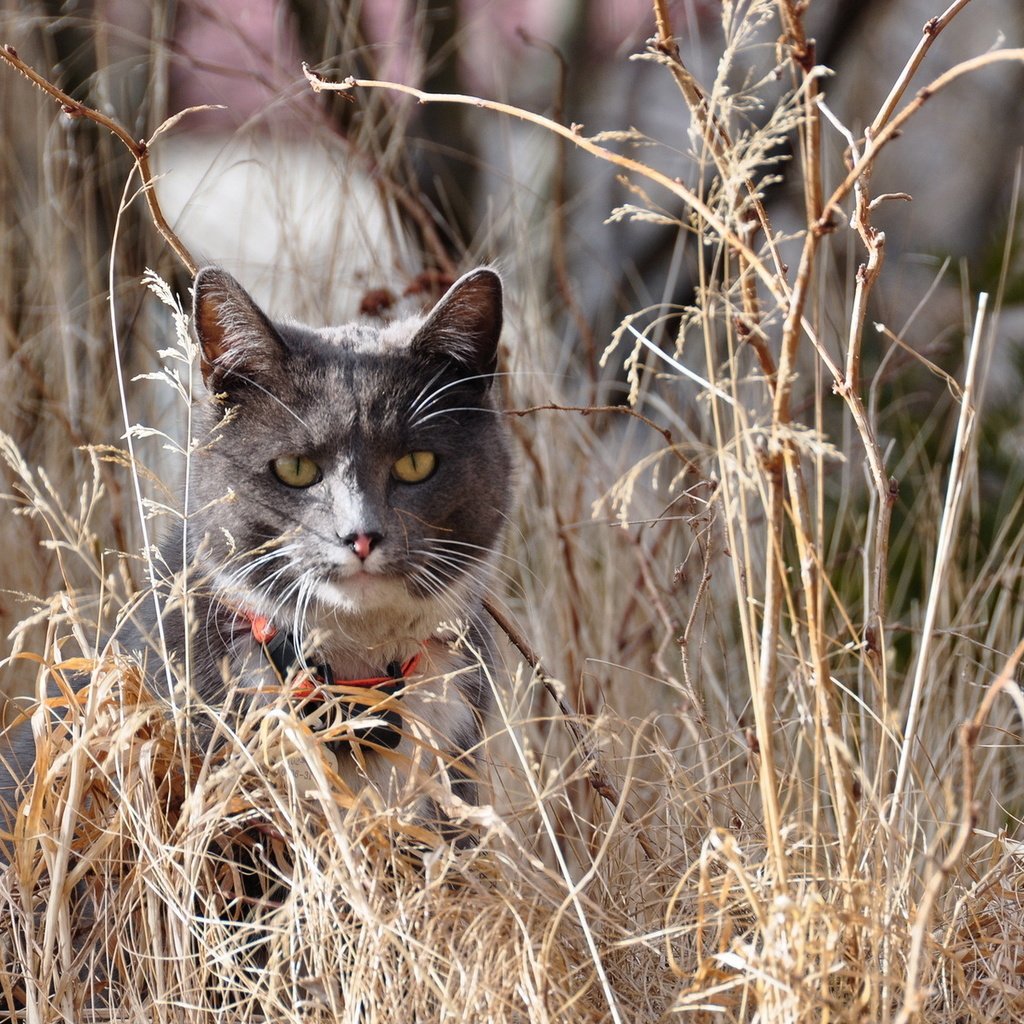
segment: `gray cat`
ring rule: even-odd
[[[202,744],[212,731],[198,720],[230,698],[264,702],[293,694],[298,712],[320,727],[344,777],[388,791],[406,782],[383,751],[395,750],[412,765],[428,745],[445,752],[455,765],[446,771],[455,794],[473,802],[472,767],[490,698],[490,639],[480,604],[512,500],[511,449],[493,387],[502,317],[501,279],[489,269],[476,269],[456,282],[428,315],[380,327],[355,324],[321,329],[270,321],[229,273],[206,267],[194,280],[194,319],[207,395],[198,403],[187,521],[160,546],[168,567],[157,614],[150,600],[141,605],[122,647],[142,651],[148,680],[168,697],[190,693],[197,720],[192,736]],[[19,765],[31,764],[31,735],[22,727],[11,773],[0,772],[0,798],[10,796]],[[366,694],[365,708],[332,698],[332,682]]]

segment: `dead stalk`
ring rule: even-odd
[[[884,258],[885,235],[870,224],[871,209],[866,186],[870,176],[870,169],[856,186],[853,224],[868,252],[867,261],[858,267],[847,349],[845,378],[833,388],[846,402],[863,445],[872,483],[876,491],[877,511],[870,549],[873,553],[873,566],[864,626],[865,653],[876,663],[886,646],[885,627],[885,601],[888,577],[888,542],[892,511],[898,491],[885,468],[884,457],[864,406],[860,383],[861,356],[868,297],[881,272]]]
[[[972,0],[955,0],[941,16],[931,18],[922,28],[922,37],[879,110],[870,127],[870,134],[875,136],[888,121],[931,46],[942,31],[959,12],[969,4]]]
[[[870,168],[881,151],[897,135],[904,124],[919,111],[926,101],[965,75],[997,63],[1006,62],[1024,63],[1024,48],[1008,48],[992,51],[964,61],[945,72],[919,91],[915,97],[897,114],[886,122],[878,133],[867,141],[861,160],[853,165],[843,180],[834,190],[823,207],[818,223],[819,230],[828,230],[834,210],[849,193],[855,182]]]
[[[975,377],[983,341],[988,297],[986,293],[980,293],[964,378],[964,386],[945,499],[939,530],[939,536],[907,712],[906,722],[888,818],[890,826],[905,812],[904,796],[917,746],[918,719],[921,709],[943,582],[955,544],[967,469],[967,457],[976,419],[975,394]]]

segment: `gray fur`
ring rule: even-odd
[[[489,269],[476,270],[456,282],[430,315],[382,327],[354,324],[320,329],[270,321],[234,279],[218,268],[205,268],[195,278],[194,316],[207,392],[195,411],[197,448],[192,457],[187,529],[177,528],[160,546],[167,568],[159,623],[151,601],[143,602],[121,644],[142,654],[150,682],[163,689],[180,687],[187,661],[190,693],[213,707],[224,703],[232,681],[271,688],[272,674],[239,609],[268,616],[280,630],[294,629],[305,649],[342,679],[377,675],[391,661],[403,662],[431,639],[429,663],[435,672],[467,666],[432,703],[429,678],[416,697],[455,755],[477,750],[490,692],[483,668],[465,650],[491,651],[480,603],[511,501],[513,467],[507,433],[497,409],[493,378],[502,319],[500,279]],[[287,487],[270,470],[274,458],[308,456],[320,467],[322,480],[305,489]],[[393,478],[390,467],[403,455],[420,450],[437,454],[437,468],[426,481],[408,485]],[[443,621],[467,623],[469,642],[460,654],[440,638]],[[363,562],[350,541],[358,533],[381,538]],[[31,737],[22,729],[20,765],[30,764]],[[472,786],[460,783],[456,791],[472,799]],[[0,792],[13,786],[0,769]],[[185,578],[188,600],[179,598]]]

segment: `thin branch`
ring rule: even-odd
[[[0,49],[0,57],[59,104],[66,115],[73,118],[85,118],[108,130],[129,150],[138,168],[151,217],[156,228],[191,275],[197,272],[197,266],[190,253],[167,223],[157,200],[152,173],[149,162],[149,147],[166,124],[159,129],[150,140],[135,140],[118,122],[98,111],[74,99],[41,75],[19,57],[14,47],[4,44]]]
[[[862,442],[877,503],[877,515],[874,522],[873,541],[866,546],[874,558],[863,635],[866,653],[877,665],[885,646],[885,601],[888,577],[888,548],[892,512],[898,493],[898,482],[887,474],[884,455],[875,435],[861,392],[860,370],[864,327],[870,293],[880,275],[884,259],[885,235],[871,225],[871,213],[879,202],[888,198],[911,198],[899,193],[882,195],[870,201],[867,187],[871,169],[854,185],[855,204],[851,222],[868,252],[867,261],[858,266],[848,339],[845,376],[834,379],[833,390],[847,404]],[[819,109],[846,139],[853,164],[860,159],[858,145],[852,134],[831,111],[824,101],[819,101]]]
[[[926,101],[964,75],[996,63],[1005,62],[1024,63],[1024,48],[1007,48],[984,54],[960,63],[945,72],[919,91],[913,100],[906,105],[896,116],[886,122],[878,134],[869,137],[861,160],[855,163],[844,179],[835,189],[823,207],[816,228],[822,231],[830,230],[832,210],[846,197],[856,181],[871,167],[884,146],[895,138],[907,120],[920,110]]]
[[[519,417],[523,417],[541,411],[573,412],[581,414],[585,417],[596,413],[603,413],[627,415],[638,420],[658,433],[662,435],[669,447],[674,448],[676,443],[670,430],[659,425],[634,409],[627,406],[585,406],[565,405],[554,403],[549,403],[518,409],[505,409],[503,414]]]
[[[673,33],[666,0],[653,0],[658,34],[651,42],[657,53],[662,55],[694,119],[700,127],[702,136],[708,144],[724,183],[728,176],[720,161],[733,144],[726,127],[712,111],[705,91],[682,61],[680,52]]]
[[[955,0],[942,15],[928,19],[922,30],[922,37],[914,51],[879,110],[870,127],[870,134],[876,135],[887,122],[934,41],[949,23],[971,0]]]
[[[355,78],[350,76],[339,82],[330,82],[303,63],[304,74],[315,92],[329,91],[350,92],[356,89],[382,89],[410,96],[422,104],[435,103],[454,103],[492,111],[541,127],[567,140],[583,151],[656,183],[680,199],[695,212],[725,241],[743,256],[777,301],[784,304],[788,299],[788,289],[783,278],[769,269],[755,252],[695,193],[681,182],[642,163],[608,149],[582,134],[582,127],[577,124],[566,126],[554,120],[513,105],[463,94],[451,93],[431,93],[400,83]]]
[[[633,829],[639,844],[648,858],[654,863],[659,863],[664,859],[625,804],[621,795],[606,771],[599,754],[592,744],[577,715],[554,680],[544,671],[538,654],[512,620],[490,598],[485,598],[483,603],[486,611],[535,672],[554,701],[582,757],[590,786]]]

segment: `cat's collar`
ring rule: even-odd
[[[352,679],[338,679],[329,665],[316,663],[305,657],[290,632],[281,632],[267,617],[241,608],[238,613],[249,623],[254,640],[263,646],[269,658],[282,679],[286,679],[295,665],[309,670],[297,680],[291,696],[302,699],[324,699],[325,695],[317,685],[335,685],[365,688],[393,688],[393,684],[408,678],[414,673],[420,661],[422,652],[418,651],[404,662],[393,661],[386,666],[384,675]]]
[[[267,617],[242,609],[237,613],[249,623],[253,639],[259,643],[282,681],[287,680],[297,666],[301,670],[293,680],[290,696],[303,704],[329,701],[332,696],[330,688],[336,686],[372,689],[383,695],[384,705],[374,710],[374,716],[382,721],[359,731],[356,740],[394,750],[401,742],[403,725],[400,713],[389,698],[393,697],[417,668],[422,652],[418,651],[403,663],[392,662],[385,668],[386,675],[354,679],[337,679],[329,664],[316,662],[306,657],[290,631],[280,631]],[[343,720],[352,717],[353,709],[342,701],[335,711]],[[347,741],[328,741],[327,745],[336,755],[347,745]],[[319,712],[312,717],[320,718]]]

